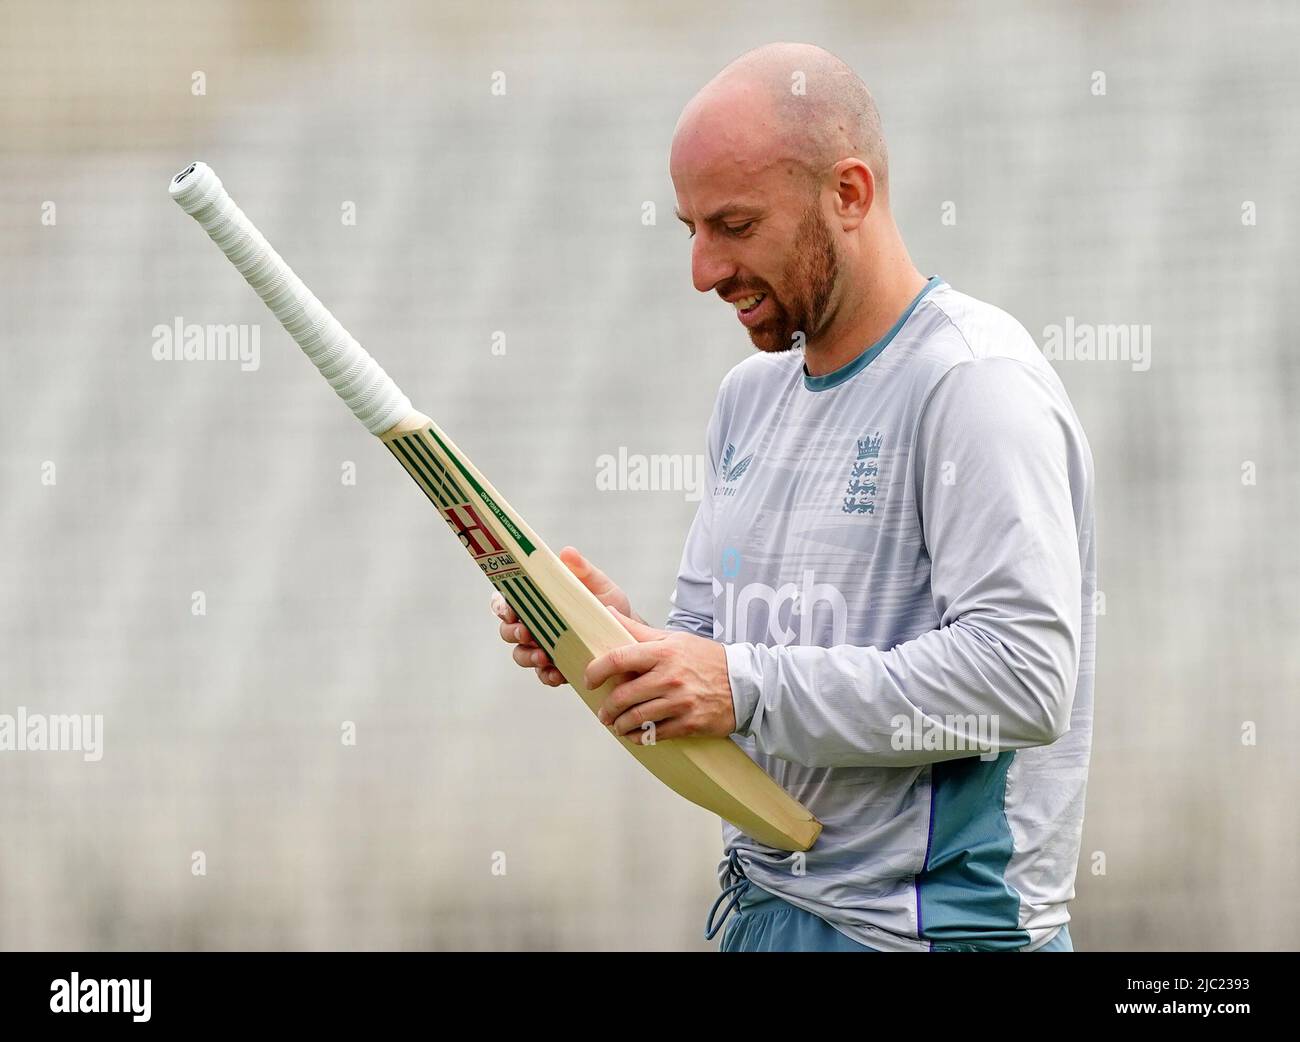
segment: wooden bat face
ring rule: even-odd
[[[421,428],[384,434],[383,440],[435,506],[463,546],[544,649],[553,657],[568,626],[519,561],[537,553],[537,546],[499,502],[431,420]]]
[[[585,667],[594,657],[635,640],[512,509],[446,435],[429,419],[416,413],[380,437],[430,499],[464,547],[594,713],[617,682],[613,678],[594,691],[584,684]],[[812,815],[784,792],[730,740],[693,737],[650,746],[620,741],[644,766],[686,798],[726,818],[747,834],[779,850],[805,850],[811,846],[822,828]]]

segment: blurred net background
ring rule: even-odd
[[[166,180],[193,157],[207,160],[270,240],[424,410],[433,414],[552,545],[577,544],[622,583],[646,618],[661,624],[694,502],[681,492],[598,492],[595,460],[602,453],[697,454],[720,377],[752,350],[726,306],[691,290],[687,236],[674,219],[666,149],[681,104],[735,54],[771,39],[809,40],[841,54],[874,89],[891,143],[894,208],[918,266],[1014,313],[1035,336],[1062,322],[1150,325],[1152,364],[1058,362],[1096,456],[1105,615],[1100,621],[1095,747],[1073,930],[1080,948],[1295,948],[1300,940],[1297,721],[1297,355],[1282,327],[1297,233],[1297,7],[1293,4],[745,4],[73,3],[8,0],[0,9],[0,366],[6,398],[0,412],[0,711],[104,714],[105,756],[0,753],[0,948],[700,948],[720,838],[716,820],[673,797],[606,738],[570,692],[542,689],[510,663],[487,610],[488,588],[400,469],[355,423],[201,231],[167,198]],[[154,326],[185,323],[261,325],[261,367],[153,360]],[[341,745],[341,722],[356,722],[358,745]]]

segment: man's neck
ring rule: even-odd
[[[871,284],[850,291],[840,303],[840,309],[855,308],[850,312],[833,315],[825,333],[806,345],[804,355],[805,368],[810,376],[823,376],[846,365],[885,336],[924,287],[927,280],[908,259]]]

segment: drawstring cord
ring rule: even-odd
[[[722,928],[731,914],[738,905],[742,892],[749,884],[740,861],[738,851],[734,848],[729,851],[725,878],[729,882],[715,901],[708,914],[706,925],[705,940],[712,940]],[[730,898],[720,920],[715,924],[714,919],[721,904]]]

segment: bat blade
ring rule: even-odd
[[[409,400],[291,270],[226,193],[219,179],[205,164],[195,163],[172,179],[169,190],[175,201],[205,229],[366,428],[379,436],[428,497],[490,582],[496,587],[594,713],[616,683],[613,679],[593,691],[584,685],[585,666],[594,658],[635,640],[514,511],[454,443],[429,418],[411,409]],[[760,842],[781,850],[807,850],[820,834],[821,824],[727,738],[691,737],[644,746],[618,739],[641,764],[685,798],[715,813]]]
[[[594,714],[616,683],[612,679],[596,690],[585,686],[585,668],[593,658],[635,640],[529,527],[436,424],[417,413],[381,437],[444,518],[461,543]],[[645,746],[620,738],[620,742],[649,770],[685,798],[720,815],[758,841],[782,850],[807,850],[822,827],[810,813],[786,793],[729,739],[685,738]]]

